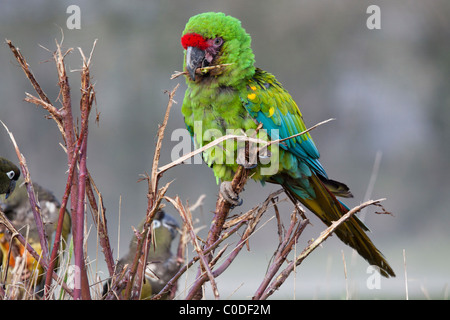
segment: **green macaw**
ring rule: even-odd
[[[193,138],[195,147],[201,147],[221,135],[239,132],[245,132],[247,136],[261,134],[257,138],[271,140],[287,138],[306,129],[301,112],[292,98],[273,75],[254,66],[255,61],[251,46],[251,38],[242,27],[239,20],[221,13],[208,12],[197,15],[190,18],[182,34],[181,43],[184,49],[184,67],[187,85],[182,110],[187,128]],[[207,149],[202,155],[205,162],[212,168],[218,182],[221,181],[220,190],[224,197],[236,206],[240,203],[238,197],[230,188],[230,182],[240,163],[250,168],[252,177],[257,181],[275,183],[281,185],[289,197],[294,201],[298,200],[329,226],[349,210],[336,196],[351,197],[349,189],[345,184],[329,179],[319,160],[319,153],[309,133],[300,136],[281,142],[278,149],[273,145],[261,156],[257,166],[245,162],[240,155],[245,149],[237,143],[223,143],[218,147]],[[372,265],[378,266],[382,275],[387,277],[396,275],[379,250],[374,245],[365,232],[369,229],[354,215],[352,218],[338,228],[335,233],[343,242],[353,248]],[[278,159],[274,171],[271,163],[263,163],[268,154],[269,159]]]
[[[172,242],[176,237],[179,226],[176,220],[171,216],[163,211],[157,212],[153,221],[153,241],[150,245],[147,260],[147,264],[145,268],[145,279],[142,286],[140,300],[148,299],[153,295],[158,293],[178,271],[180,267],[177,257],[172,254],[171,249]],[[119,260],[116,266],[115,274],[121,273],[127,265],[131,266],[137,250],[137,239],[135,235],[131,239],[129,246],[129,250],[126,255]],[[111,284],[109,280],[104,286],[103,295],[107,293]],[[136,229],[141,230],[144,228],[145,218]]]
[[[6,158],[0,157],[0,194],[5,194],[6,200],[13,191],[14,191],[16,183],[20,176],[20,171],[18,167],[13,163]]]
[[[0,200],[0,207],[15,228],[25,237],[27,241],[35,250],[40,255],[42,250],[34,217],[29,200],[26,187],[21,179],[18,186],[15,191],[4,201]],[[56,197],[48,190],[36,183],[32,183],[40,209],[45,231],[49,245],[49,250],[52,250],[52,243],[57,225],[59,214],[60,204]],[[0,226],[0,256],[2,256],[0,263],[4,268],[9,262],[9,272],[15,266],[17,256],[24,254],[24,247],[15,239],[13,240],[18,251],[11,253],[9,261],[7,261],[8,251],[11,245],[11,234],[4,226]],[[35,293],[42,297],[45,280],[45,272],[41,265],[27,252],[26,268],[23,273],[23,280],[28,280],[33,273],[37,272],[37,279],[35,289]],[[61,248],[64,252],[67,243],[71,228],[71,218],[67,209],[63,221]]]

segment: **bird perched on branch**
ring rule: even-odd
[[[4,201],[0,200],[0,207],[12,224],[24,237],[27,241],[35,250],[40,256],[42,251],[37,228],[29,200],[26,187],[23,184],[18,186],[14,192]],[[59,214],[60,204],[56,197],[48,190],[37,184],[33,183],[36,199],[39,203],[40,210],[45,232],[49,246],[50,251],[52,248],[52,242],[57,225]],[[9,274],[13,269],[18,267],[16,263],[23,256],[25,249],[17,239],[11,239],[11,232],[3,226],[0,226],[0,250],[3,257],[0,263],[3,269],[8,268]],[[40,297],[43,293],[43,286],[45,281],[44,270],[40,264],[27,252],[25,266],[20,280],[24,282],[35,281],[34,293],[38,293]],[[71,229],[71,218],[69,212],[66,211],[63,222],[61,246],[61,250],[65,249]],[[8,274],[9,282],[12,275]]]
[[[153,224],[152,242],[150,246],[147,258],[147,264],[145,268],[145,278],[142,287],[140,299],[142,300],[150,298],[152,295],[157,294],[178,271],[180,266],[176,256],[171,253],[171,245],[177,234],[179,226],[176,220],[171,216],[163,211],[158,211],[154,217]],[[131,267],[136,254],[137,246],[137,239],[135,234],[129,244],[129,250],[127,254],[117,262],[115,275],[123,273],[126,267]],[[108,292],[111,283],[109,280],[104,287],[104,295]],[[144,219],[138,227],[139,231],[143,229],[146,219]]]
[[[20,176],[20,171],[18,167],[13,163],[6,158],[0,157],[0,194],[5,194],[6,200],[13,191],[14,191],[16,183]]]
[[[255,61],[251,46],[251,38],[241,25],[239,20],[221,13],[208,12],[191,17],[182,33],[181,42],[184,49],[184,65],[187,87],[182,107],[185,122],[197,148],[205,145],[219,136],[235,132],[270,140],[283,139],[302,132],[306,129],[301,112],[292,98],[272,74],[255,67]],[[328,226],[339,218],[350,209],[335,197],[352,197],[349,189],[345,184],[330,179],[319,161],[319,153],[310,134],[307,133],[269,147],[266,151],[256,155],[256,162],[247,161],[253,155],[238,143],[223,143],[218,147],[211,148],[203,152],[203,159],[213,169],[217,182],[221,181],[220,191],[224,198],[234,205],[240,204],[239,198],[230,186],[231,181],[240,163],[250,170],[254,180],[279,184],[293,201],[299,201],[314,213]],[[345,243],[354,249],[372,265],[378,266],[382,275],[387,277],[396,275],[388,263],[366,234],[368,228],[354,215],[346,222],[338,227],[335,233]]]

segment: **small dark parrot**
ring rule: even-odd
[[[13,191],[14,191],[16,183],[20,176],[20,171],[18,167],[13,163],[6,158],[0,157],[0,194],[5,194],[6,200]]]
[[[35,250],[40,255],[42,250],[34,217],[29,200],[27,190],[23,183],[19,183],[19,185],[13,193],[5,200],[0,200],[0,207],[12,224],[24,237],[27,241]],[[36,199],[39,203],[44,229],[49,245],[49,250],[51,250],[59,215],[60,203],[53,193],[36,183],[33,183]],[[16,259],[23,254],[25,250],[18,240],[14,238],[14,245],[8,261],[7,262],[8,251],[11,246],[11,234],[4,226],[0,226],[0,256],[2,256],[0,263],[4,269],[9,263],[9,274],[16,265]],[[25,268],[21,279],[25,282],[35,277],[36,281],[33,292],[42,297],[45,281],[45,272],[41,265],[27,252]],[[71,228],[71,218],[69,212],[66,210],[63,222],[62,238],[60,247],[61,253],[65,250],[70,232]],[[8,274],[8,283],[12,275]]]
[[[176,256],[172,254],[171,249],[172,242],[175,238],[178,232],[179,226],[176,220],[171,216],[163,211],[157,212],[153,221],[153,239],[149,249],[147,260],[147,264],[145,268],[145,278],[142,286],[140,300],[150,299],[154,294],[157,294],[178,271],[180,266]],[[130,242],[127,254],[120,259],[117,264],[115,273],[120,274],[126,266],[130,267],[136,254],[137,246],[137,237],[134,235]],[[104,286],[103,294],[107,293],[111,284],[109,280]],[[145,218],[136,229],[141,230],[144,228]]]

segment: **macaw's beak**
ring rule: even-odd
[[[16,180],[11,180],[10,183],[9,187],[5,195],[5,199],[8,199],[9,195],[14,191],[16,184]]]
[[[205,57],[205,51],[200,49],[196,47],[189,47],[187,48],[186,57],[186,68],[193,82],[194,80],[195,82],[196,73],[196,69],[203,66],[203,62]]]

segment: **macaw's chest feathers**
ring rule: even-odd
[[[201,147],[216,139],[228,134],[239,135],[243,135],[249,130],[256,130],[257,123],[246,110],[243,106],[241,97],[242,93],[245,89],[245,82],[239,86],[212,85],[196,82],[195,85],[189,85],[186,91],[182,109],[186,125],[192,136],[195,148]],[[236,168],[235,161],[227,161],[227,159],[232,153],[236,154],[237,145],[231,141],[226,141],[214,148],[206,150],[202,155],[205,162],[212,167],[218,179],[231,179],[232,175]],[[236,155],[232,155],[234,159]]]
[[[226,134],[226,130],[236,128],[243,129],[256,128],[256,124],[247,111],[243,108],[239,90],[231,86],[219,86],[213,87],[201,84],[194,86],[189,86],[186,92],[183,104],[182,111],[185,117],[187,126],[194,128],[195,122],[201,122],[203,134],[205,131],[215,129],[220,131],[222,135]]]
[[[254,74],[250,77],[242,79],[240,85],[232,86],[212,85],[189,81],[182,109],[185,118],[185,122],[193,137],[196,148],[203,146],[213,140],[227,134],[242,135],[267,141],[288,137],[306,129],[300,111],[290,95],[272,75],[256,67]],[[296,137],[281,144],[279,149],[277,144],[268,148],[266,155],[277,162],[266,163],[255,168],[252,173],[255,180],[269,180],[269,176],[281,172],[286,172],[294,178],[310,177],[311,173],[311,168],[326,178],[326,174],[318,160],[319,154],[310,135],[306,134],[302,137]],[[230,180],[235,171],[240,146],[236,143],[205,151],[203,157],[204,161],[213,168],[216,178],[223,180]],[[273,168],[268,172],[262,173],[261,168]],[[229,162],[230,158],[230,153],[234,153],[234,160]],[[253,164],[260,164],[258,159],[253,158]],[[263,127],[255,132],[260,123]],[[262,148],[261,144],[255,148]]]

